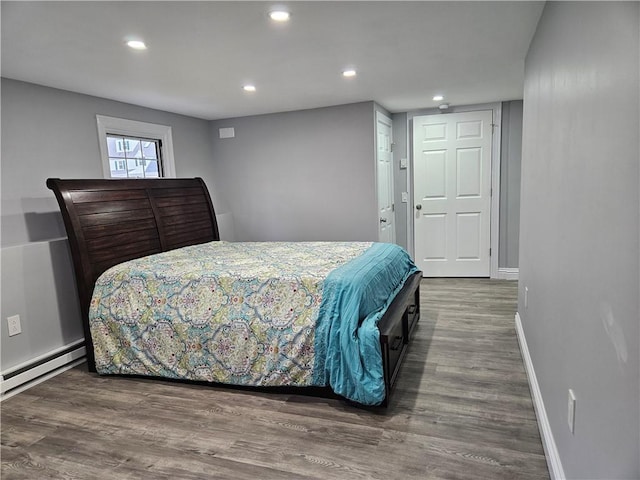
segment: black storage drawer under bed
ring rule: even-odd
[[[394,385],[401,364],[409,343],[410,335],[420,316],[419,301],[419,286],[421,278],[421,272],[417,272],[406,281],[411,285],[404,292],[396,297],[379,323],[380,336],[385,375],[385,382],[387,389],[387,395]]]
[[[386,379],[388,385],[393,385],[397,376],[401,360],[408,345],[408,340],[406,333],[404,318],[401,318],[385,332],[381,332],[381,341],[383,361],[386,363],[387,369],[390,378]]]

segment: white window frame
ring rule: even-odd
[[[173,151],[172,132],[172,128],[168,126],[119,118],[100,115],[96,115],[100,151],[104,178],[111,179],[111,172],[107,147],[107,135],[110,134],[157,139],[161,141],[162,170],[164,178],[175,178],[176,174]]]

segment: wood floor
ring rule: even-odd
[[[421,304],[423,313],[388,410],[359,409],[339,400],[290,395],[247,392],[160,381],[97,376],[78,367],[5,401],[1,406],[2,428],[2,479],[250,479],[549,479],[526,377],[514,330],[517,285],[513,282],[482,280],[423,280]]]

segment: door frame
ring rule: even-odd
[[[376,109],[375,114],[375,131],[374,152],[375,172],[376,176],[375,181],[376,203],[376,221],[379,222],[379,208],[378,173],[378,124],[381,117],[390,127],[391,143],[391,180],[393,205],[395,206],[395,179],[393,164],[394,166],[393,137],[393,122],[390,114],[388,115],[381,111]],[[392,211],[393,215],[392,241],[395,243],[397,238],[396,221],[396,209],[394,207]],[[378,241],[380,241],[380,227],[377,223]]]
[[[407,113],[407,152],[408,160],[407,165],[408,171],[406,188],[409,193],[409,203],[406,210],[408,231],[407,236],[408,251],[415,259],[415,242],[413,187],[414,183],[413,160],[413,118],[418,116],[433,115],[445,115],[449,113],[459,113],[486,110],[493,110],[493,128],[491,170],[491,183],[490,244],[491,251],[490,264],[490,279],[499,278],[498,266],[499,252],[500,187],[500,167],[502,102],[493,103],[464,106],[452,106],[444,113],[437,108],[416,110]]]

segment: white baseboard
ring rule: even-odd
[[[6,370],[0,375],[0,400],[4,400],[27,389],[59,374],[73,367],[86,361],[86,348],[82,339],[54,350]]]
[[[498,271],[496,279],[509,280],[518,280],[519,278],[519,268],[509,268],[503,267],[505,268],[499,268]]]
[[[565,476],[560,458],[549,422],[544,403],[535,372],[530,354],[525,337],[521,319],[517,311],[515,317],[516,332],[528,379],[543,445],[551,480],[565,480]]]

